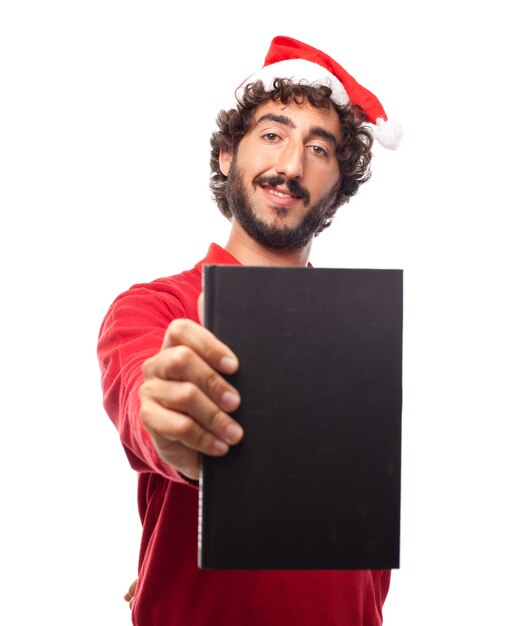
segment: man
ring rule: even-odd
[[[138,577],[126,597],[131,603],[133,623],[139,626],[287,626],[309,625],[377,626],[382,623],[382,606],[388,590],[390,571],[320,571],[226,571],[200,570],[197,566],[198,483],[200,454],[222,456],[242,439],[243,431],[231,416],[242,401],[238,393],[223,377],[241,366],[233,352],[200,324],[201,280],[203,264],[307,266],[314,237],[328,226],[337,208],[348,200],[369,177],[372,137],[366,122],[377,124],[385,136],[380,138],[389,148],[398,142],[376,97],[361,86],[325,53],[285,36],[274,38],[262,70],[248,79],[237,92],[238,107],[218,114],[218,130],[212,135],[211,186],[220,209],[232,224],[229,239],[224,248],[212,243],[206,257],[193,268],[181,274],[133,287],[114,301],[101,327],[98,351],[101,366],[105,408],[118,429],[130,464],[139,474],[138,504],[143,527]]]

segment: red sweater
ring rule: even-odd
[[[377,626],[382,625],[382,606],[389,588],[390,572],[383,570],[326,570],[310,571],[260,570],[220,571],[197,569],[198,487],[187,481],[160,459],[153,447],[149,436],[140,423],[138,388],[142,382],[141,363],[159,351],[168,324],[175,318],[184,317],[197,321],[197,299],[201,289],[203,264],[238,264],[237,260],[219,246],[212,244],[205,259],[190,270],[175,276],[133,286],[114,301],[101,326],[98,348],[105,408],[117,428],[130,464],[138,473],[138,503],[143,530],[139,561],[139,578],[133,610],[133,625],[140,626]]]

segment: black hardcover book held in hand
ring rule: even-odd
[[[399,567],[402,376],[402,270],[210,266],[204,266],[205,325],[235,352],[241,364],[237,373],[229,378],[241,395],[242,403],[233,416],[244,428],[244,439],[222,458],[203,457],[200,485],[199,545],[198,563],[201,568],[232,569],[389,569]]]

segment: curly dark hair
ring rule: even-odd
[[[315,107],[325,109],[334,108],[339,116],[342,132],[342,143],[337,146],[336,153],[340,168],[341,181],[335,201],[327,212],[322,227],[317,233],[329,226],[336,210],[357,193],[359,186],[370,178],[370,167],[373,139],[371,131],[365,124],[365,115],[360,107],[353,105],[339,106],[330,99],[332,92],[328,86],[320,85],[310,85],[303,82],[294,83],[289,79],[274,79],[273,90],[267,92],[260,80],[246,86],[234,109],[220,111],[217,117],[218,130],[213,133],[210,141],[211,149],[210,165],[211,169],[210,186],[221,213],[230,220],[233,217],[226,198],[226,187],[227,177],[221,172],[219,162],[219,152],[223,150],[235,152],[240,141],[249,131],[253,122],[255,112],[259,106],[270,100],[280,102],[285,105],[295,102],[299,104],[306,102]]]

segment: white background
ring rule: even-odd
[[[134,283],[185,270],[205,255],[210,239],[224,245],[229,227],[211,200],[208,188],[208,143],[218,109],[229,105],[236,85],[261,66],[273,35],[286,34],[325,50],[381,99],[389,115],[402,123],[406,139],[397,153],[376,147],[372,179],[338,215],[332,227],[316,240],[312,260],[315,266],[404,268],[405,278],[403,469],[401,568],[394,573],[385,611],[386,626],[507,624],[507,420],[506,188],[506,102],[502,3],[440,2],[256,2],[180,3],[101,0],[32,2],[4,1],[0,8],[1,310],[1,472],[2,486],[0,595],[6,625],[128,625],[129,612],[121,597],[135,576],[139,535],[135,482],[114,429],[102,409],[95,346],[100,322],[114,296]]]

